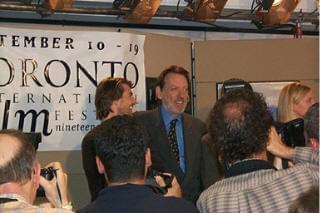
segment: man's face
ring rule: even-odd
[[[129,114],[133,114],[132,113],[133,106],[136,104],[136,100],[135,97],[132,92],[130,86],[126,84],[122,84],[122,86],[124,90],[122,96],[118,101],[117,99],[118,105],[117,105],[118,110],[117,110],[119,115]]]
[[[314,102],[314,97],[312,91],[310,91],[303,97],[301,99],[298,103],[293,105],[293,111],[298,117],[303,118],[303,117],[310,107],[315,101]]]
[[[188,84],[187,80],[184,75],[174,73],[171,73],[167,74],[164,80],[164,86],[161,90],[160,87],[157,87],[157,98],[161,99],[162,101],[162,105],[172,116],[176,117],[183,113],[184,112],[186,107],[189,100],[188,89]]]

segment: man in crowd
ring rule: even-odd
[[[0,133],[0,212],[68,212],[72,212],[72,207],[69,202],[67,196],[67,177],[61,167],[60,163],[56,162],[47,165],[47,167],[51,167],[55,170],[55,174],[52,180],[48,181],[44,177],[40,176],[40,165],[36,159],[36,150],[23,133],[17,130],[1,130]],[[39,184],[43,187],[46,197],[50,203],[49,207],[42,207],[33,205]]]
[[[196,205],[201,212],[287,212],[290,205],[302,193],[306,192],[312,187],[317,186],[319,181],[318,165],[319,159],[319,150],[306,147],[301,147],[291,148],[283,144],[274,127],[272,127],[273,122],[264,99],[260,94],[243,90],[235,90],[227,93],[220,99],[216,103],[210,114],[209,133],[221,159],[225,165],[225,179],[217,182],[202,193]],[[267,160],[267,151],[278,157],[292,160],[297,164],[291,168],[277,171]]]
[[[176,176],[179,183],[181,185],[183,197],[190,201],[195,202],[201,192],[219,178],[219,172],[217,163],[215,158],[210,151],[206,143],[201,141],[202,136],[206,133],[206,128],[204,123],[188,114],[184,113],[189,99],[189,73],[184,68],[177,66],[171,66],[163,71],[159,76],[156,88],[156,96],[161,102],[161,106],[153,110],[135,113],[137,120],[146,128],[148,133],[151,138],[151,144],[152,168],[159,171],[172,173]]]
[[[91,196],[91,201],[95,200],[99,191],[105,187],[106,181],[103,175],[99,174],[96,166],[95,159],[96,154],[95,151],[95,147],[93,142],[96,132],[103,126],[102,124],[106,122],[111,118],[117,115],[132,114],[132,107],[136,104],[136,100],[131,90],[132,83],[122,78],[108,78],[101,81],[98,85],[96,91],[95,98],[96,116],[101,120],[101,124],[96,127],[86,134],[82,142],[82,154],[83,166],[87,179]]]
[[[96,200],[84,208],[79,210],[79,213],[86,212],[94,213],[109,212],[107,213],[120,212],[137,212],[141,213],[148,212],[166,212],[170,213],[177,212],[182,212],[186,213],[193,212],[197,212],[197,210],[191,203],[173,196],[181,196],[180,188],[175,177],[171,183],[172,187],[168,187],[167,198],[158,192],[157,188],[149,185],[145,185],[147,169],[151,164],[150,150],[148,147],[148,137],[143,127],[136,122],[132,116],[126,115],[112,117],[108,122],[104,122],[100,125],[104,127],[97,129],[94,140],[96,148],[96,161],[99,172],[105,176],[109,186],[100,191]],[[160,179],[156,181],[161,184],[161,177]]]
[[[315,148],[319,148],[319,103],[315,103],[310,107],[304,117],[304,128],[306,136],[306,139],[307,145]]]

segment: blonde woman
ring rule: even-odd
[[[314,104],[314,97],[310,87],[297,82],[293,83],[287,85],[281,90],[278,102],[277,120],[284,123],[293,120],[297,118],[303,118],[306,113],[311,105]],[[281,158],[275,157],[273,161],[274,165],[277,169],[282,169],[282,162]],[[292,166],[291,162],[289,162],[289,166]]]
[[[277,117],[279,122],[287,122],[294,119],[299,118],[303,118],[303,117],[309,108],[315,101],[314,102],[314,97],[310,87],[307,86],[300,83],[293,83],[286,85],[282,90],[279,97],[278,104],[278,113]]]

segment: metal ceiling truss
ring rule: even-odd
[[[251,21],[256,19],[256,16],[249,7],[247,10],[239,9],[223,9],[219,17],[215,21],[209,22],[197,21],[185,14],[186,6],[163,6],[162,4],[148,24],[142,24],[130,23],[118,17],[125,17],[130,8],[122,8],[114,9],[112,3],[102,2],[89,2],[75,1],[72,7],[69,8],[57,9],[53,11],[42,6],[41,1],[35,2],[31,1],[27,3],[0,0],[0,21],[5,22],[22,22],[45,23],[71,24],[86,25],[123,27],[146,28],[190,30],[220,31],[227,32],[270,33],[291,34],[296,22],[301,18],[301,13],[297,12],[293,13],[288,23],[279,25],[269,26],[258,26]],[[316,10],[310,13],[303,13],[302,28],[305,35],[319,35],[319,12]]]

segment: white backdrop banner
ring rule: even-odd
[[[0,129],[20,129],[26,132],[42,132],[42,142],[39,146],[39,150],[79,150],[83,136],[100,122],[96,118],[94,102],[96,85],[104,78],[109,77],[123,77],[133,82],[133,91],[137,96],[138,105],[136,105],[134,110],[145,110],[145,88],[144,45],[145,36],[117,32],[61,31],[22,29],[0,27]]]

